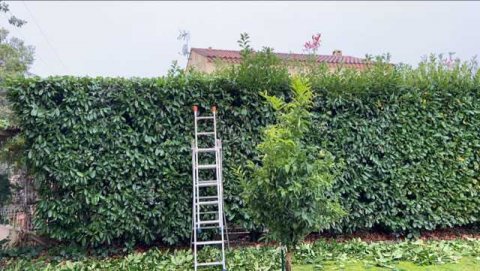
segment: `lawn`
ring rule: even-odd
[[[354,271],[365,270],[411,270],[434,271],[458,270],[463,271],[480,270],[480,239],[469,239],[441,241],[365,242],[357,239],[344,242],[318,240],[314,243],[306,243],[299,246],[294,258],[294,271],[319,270],[350,270]],[[172,271],[181,270],[193,270],[193,256],[190,250],[183,249],[173,250],[161,250],[157,248],[153,248],[146,251],[134,251],[127,253],[113,250],[106,254],[105,250],[93,252],[73,247],[58,246],[47,250],[15,251],[15,250],[0,252],[0,270],[10,271],[17,270],[27,271],[32,270],[64,271],[71,270],[127,270],[131,271],[152,270]],[[264,246],[235,248],[227,251],[228,271],[245,271],[256,270],[261,271],[280,270],[279,258],[280,252],[277,248]],[[205,249],[200,252],[200,258],[205,261],[212,261],[219,251],[213,249]],[[201,269],[205,270],[219,270],[217,269]]]
[[[316,265],[298,265],[294,267],[294,271],[310,271],[314,270],[337,271],[382,271],[386,270],[390,271],[394,270],[403,271],[401,270],[410,271],[476,271],[480,270],[480,259],[472,257],[466,257],[461,259],[456,263],[449,263],[438,265],[425,265],[423,266],[417,265],[411,262],[403,261],[400,262],[387,267],[372,266],[371,264],[360,262],[362,261],[353,260],[342,263],[329,262],[322,265],[314,266]]]

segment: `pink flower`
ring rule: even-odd
[[[315,53],[318,49],[320,47],[321,39],[320,41],[321,35],[322,34],[318,33],[313,35],[311,41],[309,41],[305,42],[304,47],[304,51]]]

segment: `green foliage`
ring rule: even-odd
[[[259,163],[256,147],[261,141],[261,129],[275,121],[272,108],[264,104],[261,90],[289,101],[290,79],[285,73],[285,67],[271,65],[272,54],[255,53],[245,64],[224,74],[209,76],[173,71],[163,78],[143,79],[57,77],[8,80],[9,95],[22,129],[25,142],[25,158],[40,188],[40,198],[35,223],[40,231],[58,239],[90,244],[150,242],[155,239],[171,244],[188,240],[191,226],[191,181],[190,146],[192,130],[191,106],[196,103],[207,109],[213,103],[219,107],[219,133],[224,145],[225,187],[227,219],[250,229],[256,227],[244,208],[240,181],[232,167],[245,167],[248,159]],[[399,233],[477,223],[480,216],[480,138],[480,72],[473,73],[473,67],[462,63],[447,68],[440,59],[431,59],[414,68],[404,66],[396,67],[380,62],[363,73],[345,69],[333,74],[321,68],[308,76],[315,94],[311,128],[305,135],[307,141],[333,154],[346,165],[334,184],[332,196],[338,196],[343,207],[349,214],[332,228],[338,231],[350,231],[374,227]]]
[[[10,125],[10,123],[8,119],[0,119],[0,130],[3,130],[9,127]]]
[[[249,33],[241,33],[240,38],[237,42],[239,46],[241,49],[241,54],[244,59],[246,58],[248,54],[252,52],[253,50],[250,45],[250,36],[247,34]]]
[[[270,109],[263,107],[258,93],[253,93],[248,97],[238,95],[233,84],[228,81],[178,72],[165,78],[145,79],[125,79],[64,77],[13,79],[9,82],[11,99],[21,122],[25,143],[28,168],[34,175],[39,188],[40,201],[37,207],[35,225],[39,231],[53,238],[92,245],[116,242],[129,245],[139,242],[149,243],[156,238],[171,245],[189,239],[191,223],[191,181],[190,144],[193,129],[191,107],[194,102],[209,108],[210,104],[218,104],[220,119],[219,123],[220,135],[225,146],[224,153],[228,165],[241,164],[256,157],[249,143],[259,137],[254,131],[259,127],[265,126]],[[241,209],[238,181],[233,178],[230,171],[226,169],[225,178],[226,209],[229,220],[249,227],[251,223]]]
[[[243,182],[245,204],[255,221],[260,224],[265,224],[268,230],[268,234],[272,239],[292,248],[303,240],[305,236],[313,231],[319,231],[327,227],[343,214],[340,206],[329,198],[330,191],[334,181],[335,166],[333,157],[330,153],[320,150],[317,146],[306,144],[304,136],[310,129],[311,115],[310,111],[313,100],[313,93],[308,83],[300,78],[292,80],[292,101],[287,103],[277,97],[264,94],[264,96],[276,111],[277,123],[269,126],[265,129],[263,140],[257,147],[261,157],[261,165],[257,166],[252,161],[249,166],[254,169],[250,177]]]
[[[480,138],[480,85],[476,76],[472,75],[473,66],[461,62],[450,68],[443,64],[443,59],[431,58],[419,64],[417,69],[406,67],[396,68],[380,62],[365,73],[346,71],[325,76],[316,76],[314,83],[318,97],[315,104],[314,132],[310,138],[315,142],[326,142],[325,148],[346,162],[346,167],[336,184],[335,190],[341,195],[343,205],[349,214],[338,229],[352,231],[362,228],[378,227],[385,230],[401,233],[415,233],[421,230],[464,225],[478,221],[480,214]]]
[[[2,144],[0,144],[0,161],[5,163],[11,168],[19,170],[24,166],[25,162],[25,156],[23,155],[24,149],[24,145],[25,141],[22,135],[18,135],[11,136]]]
[[[0,173],[0,206],[4,206],[5,203],[9,200],[11,192],[10,193],[10,188],[8,174],[2,173]]]
[[[24,41],[14,37],[8,38],[9,31],[3,27],[0,27],[0,83],[4,80],[6,76],[21,75],[25,73],[33,62],[34,58],[34,47],[32,46],[25,45]],[[8,17],[8,23],[16,27],[20,27],[27,23],[26,21],[18,18],[11,14],[8,4],[2,0],[0,2],[0,13],[10,14]],[[0,90],[0,94],[2,94],[4,90]],[[0,113],[4,113],[1,110]],[[1,99],[0,104],[1,106]]]
[[[247,33],[242,33],[239,41],[238,42],[241,48],[242,63],[240,65],[230,66],[226,69],[222,69],[219,73],[234,81],[241,95],[249,95],[253,92],[268,90],[272,94],[278,95],[288,92],[288,88],[290,81],[288,70],[284,62],[275,55],[272,48],[264,47],[259,51],[254,51],[250,46],[250,39]]]
[[[396,263],[403,261],[411,262],[417,265],[427,265],[451,263],[456,263],[463,257],[477,257],[480,252],[479,246],[480,241],[475,239],[462,240],[438,241],[427,241],[419,240],[415,241],[391,242],[386,241],[369,243],[356,239],[346,242],[331,242],[320,240],[312,244],[302,244],[298,247],[297,252],[296,263],[322,264],[326,262],[342,262],[355,260],[359,260],[371,266],[391,267]]]
[[[34,59],[33,57],[34,47],[25,45],[23,41],[17,38],[8,38],[8,31],[5,29],[0,27],[0,130],[8,128],[13,124],[15,120],[12,115],[13,115],[8,105],[3,85],[2,85],[6,77],[13,76],[24,75],[28,70]]]
[[[365,266],[373,267],[375,266],[389,268],[386,270],[397,270],[393,267],[400,262],[407,262],[420,266],[434,265],[431,270],[437,270],[447,263],[457,263],[464,259],[474,259],[480,257],[480,240],[428,241],[406,242],[383,242],[369,243],[357,240],[340,243],[320,240],[312,244],[299,244],[294,259],[296,264],[310,264],[316,266],[315,270],[324,270],[323,268],[331,266],[340,267],[348,263],[359,261]],[[155,248],[145,252],[134,252],[129,254],[106,258],[97,256],[82,256],[83,251],[73,248],[62,248],[55,251],[42,252],[38,250],[28,251],[17,251],[22,254],[11,253],[4,258],[3,265],[5,271],[22,270],[47,270],[51,271],[64,270],[175,270],[193,270],[193,256],[191,250],[183,250],[163,251]],[[260,248],[239,248],[227,251],[227,260],[228,270],[236,271],[255,270],[261,271],[278,270],[280,266],[278,260],[279,250],[269,247]],[[214,260],[218,252],[213,249],[205,249],[200,251],[200,256],[204,261]],[[452,265],[457,268],[451,270],[463,270],[460,265]],[[2,260],[0,260],[0,269],[2,266]],[[204,270],[219,270],[213,268]],[[480,262],[477,259],[477,267]]]
[[[122,257],[106,258],[84,257],[80,257],[72,259],[69,257],[45,257],[35,260],[20,258],[11,258],[4,262],[5,267],[4,271],[17,270],[104,270],[160,270],[164,271],[189,270],[193,270],[193,256],[191,250],[175,250],[171,251],[167,250],[152,249],[146,252],[139,252],[131,253]],[[265,247],[266,248],[246,248],[231,250],[226,252],[228,270],[252,270],[265,271],[278,269],[279,263],[275,259],[279,252],[273,249]],[[198,257],[202,261],[214,261],[218,255],[218,250],[206,248],[199,251]],[[218,268],[204,268],[201,270],[218,270]],[[3,264],[0,260],[0,268]]]
[[[22,74],[27,71],[29,67],[33,62],[34,58],[33,57],[34,50],[32,46],[25,45],[24,41],[14,37],[12,38],[8,38],[9,31],[3,28],[0,28],[0,58],[2,62],[0,66],[0,78],[3,80],[5,76]]]
[[[23,40],[13,37],[8,37],[9,31],[3,27],[0,27],[0,154],[0,163],[9,162],[4,159],[6,155],[3,154],[7,151],[3,147],[5,141],[9,141],[11,136],[11,131],[5,132],[8,129],[14,128],[16,124],[16,120],[9,106],[3,84],[6,77],[11,76],[21,76],[27,73],[27,72],[34,60],[34,47],[26,45]],[[0,13],[3,13],[8,19],[8,23],[15,27],[20,27],[27,23],[27,22],[12,15],[9,8],[9,4],[2,0],[0,2]],[[10,158],[19,156],[18,152],[7,155]],[[20,161],[15,161],[15,164],[20,164]]]
[[[10,9],[8,4],[3,0],[1,0],[0,3],[0,12],[7,13],[8,13],[12,16],[8,16],[8,23],[16,27],[20,27],[27,23],[25,20],[20,19],[13,15],[11,15]]]

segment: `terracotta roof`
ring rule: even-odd
[[[216,59],[221,59],[228,62],[235,63],[239,63],[241,59],[240,51],[229,50],[225,50],[200,48],[192,48],[190,52],[195,52],[203,56],[207,57],[210,62]],[[317,55],[317,61],[332,64],[339,64],[362,65],[367,64],[365,60],[360,58],[349,56],[323,55]],[[287,60],[302,61],[308,59],[309,55],[308,54],[286,53],[275,53],[279,58]]]

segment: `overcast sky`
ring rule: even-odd
[[[466,60],[480,54],[480,2],[256,2],[24,2],[9,2],[13,14],[29,22],[20,29],[11,29],[11,34],[23,39],[29,44],[36,46],[36,60],[31,69],[32,73],[43,76],[60,74],[98,76],[135,76],[148,77],[164,75],[174,59],[184,68],[187,60],[179,54],[183,42],[176,40],[180,30],[185,29],[191,33],[190,47],[209,47],[223,49],[238,49],[237,41],[242,31],[250,34],[254,48],[259,49],[263,46],[273,47],[277,52],[302,52],[302,45],[314,33],[320,32],[323,36],[319,54],[330,54],[335,49],[341,49],[344,55],[363,57],[367,54],[391,53],[393,62],[416,63],[426,54],[456,52],[456,56]],[[2,16],[1,24],[6,26],[6,17]]]

